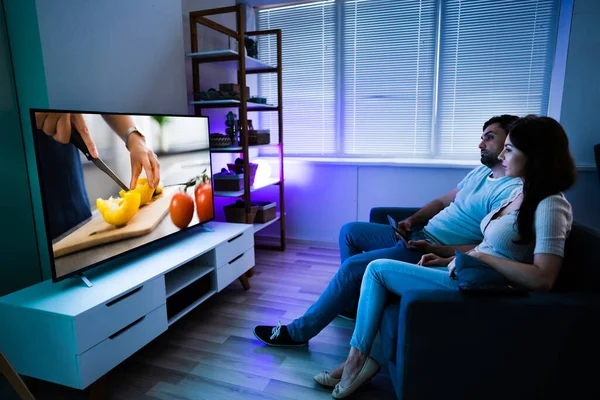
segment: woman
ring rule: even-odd
[[[533,291],[550,291],[555,284],[563,259],[565,241],[570,231],[572,220],[571,206],[562,193],[575,182],[575,166],[569,151],[568,139],[562,126],[552,118],[531,115],[515,121],[505,142],[504,149],[498,158],[502,160],[507,176],[521,178],[523,186],[515,190],[500,206],[485,217],[481,223],[484,241],[469,253],[498,271],[509,281]],[[405,290],[424,289],[458,290],[458,283],[453,277],[454,263],[452,258],[444,259],[432,254],[426,254],[417,265],[391,260],[378,260],[370,263],[363,279],[355,329],[350,345],[351,349],[346,361],[331,372],[323,372],[314,377],[317,382],[328,385],[338,382],[332,394],[336,398],[345,398],[378,373],[380,366],[369,354],[379,326],[388,291],[401,295]],[[423,268],[430,265],[447,266],[449,268]]]

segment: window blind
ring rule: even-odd
[[[336,152],[335,112],[335,2],[331,0],[262,10],[258,11],[258,25],[260,30],[275,29],[282,29],[283,104],[284,145],[285,154],[330,154]],[[272,65],[276,65],[277,59],[276,41],[273,35],[259,37],[259,55],[262,60]],[[259,92],[271,102],[275,102],[277,98],[277,74],[269,74],[259,76]],[[276,113],[264,112],[260,116],[261,128],[271,130],[272,137],[278,134],[278,123]]]
[[[478,147],[483,123],[492,116],[502,114],[515,114],[521,116],[531,113],[546,115],[548,106],[551,72],[556,40],[559,7],[558,0],[444,0],[442,4],[442,13],[440,53],[439,102],[437,129],[438,155],[448,158],[479,158]]]
[[[436,0],[353,0],[343,2],[343,149],[346,154],[367,155],[426,156],[430,152],[432,124],[436,23]]]

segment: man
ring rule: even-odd
[[[501,115],[484,122],[480,145],[482,166],[475,168],[449,193],[429,203],[412,216],[398,224],[398,230],[409,237],[408,246],[404,245],[390,226],[363,222],[348,223],[341,229],[339,241],[342,265],[321,296],[304,315],[286,326],[257,326],[254,330],[255,336],[267,345],[280,346],[304,346],[341,312],[357,305],[363,275],[370,262],[379,259],[389,259],[417,263],[425,253],[434,253],[440,256],[447,257],[454,254],[454,250],[469,251],[483,240],[480,223],[488,213],[499,206],[522,181],[505,177],[501,162],[497,157],[502,151],[509,127],[518,117],[510,115]]]

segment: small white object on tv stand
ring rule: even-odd
[[[228,285],[254,266],[254,231],[252,225],[212,222],[205,225],[213,231],[205,233],[200,226],[168,239],[169,243],[160,243],[150,246],[147,253],[136,257],[124,257],[122,265],[92,270],[85,273],[93,284],[92,288],[85,287],[77,276],[55,283],[45,281],[0,298],[0,351],[4,353],[18,373],[24,375],[83,390],[155,338],[199,304]]]

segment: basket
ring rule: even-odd
[[[249,170],[250,186],[254,185],[254,181],[256,173],[258,166],[258,164],[253,163],[249,163],[249,167],[250,171]],[[242,174],[243,172],[243,165],[237,165],[232,163],[228,163],[227,166],[230,171],[234,171],[237,174]]]
[[[215,191],[238,191],[243,190],[243,175],[222,175],[221,173],[217,173],[213,175],[213,187]]]
[[[209,135],[209,139],[210,147],[213,148],[220,148],[227,147],[231,146],[231,139],[228,135],[224,135],[220,134],[216,133],[218,134],[211,134]]]
[[[257,206],[258,210],[255,219],[255,223],[265,223],[272,220],[276,217],[276,202],[251,202],[252,206]]]
[[[225,217],[227,222],[238,223],[246,223],[245,216],[245,208],[243,204],[234,203],[223,207]],[[258,206],[252,205],[251,210],[249,214],[249,218],[248,223],[254,223],[256,215],[258,210]]]
[[[258,145],[270,144],[270,133],[268,132],[264,132],[253,130],[249,130],[248,133],[248,138],[249,146]],[[242,136],[240,134],[240,141],[242,145],[244,145],[244,141]]]

